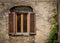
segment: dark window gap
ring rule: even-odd
[[[17,14],[17,32],[21,32],[21,15],[19,14]]]
[[[27,14],[23,14],[23,32],[27,32]]]

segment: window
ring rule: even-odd
[[[20,8],[16,8],[12,10],[11,9],[11,13],[9,15],[9,34],[14,35],[26,35],[35,34],[35,15],[29,7],[25,8],[26,7],[21,7],[19,11],[18,9]],[[16,9],[16,12],[15,10]],[[30,9],[30,10],[29,11],[29,9]],[[27,10],[27,11],[26,12],[26,10]]]

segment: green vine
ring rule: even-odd
[[[48,43],[58,43],[57,34],[58,36],[57,24],[57,17],[56,15],[56,11],[55,7],[52,11],[53,15],[53,17],[51,21],[52,24],[52,28],[50,32],[50,36],[47,42]]]

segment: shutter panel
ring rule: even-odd
[[[35,13],[31,13],[30,16],[30,34],[35,34]]]
[[[16,18],[16,14],[13,12],[9,14],[9,34],[13,34],[11,35],[15,34],[16,23],[16,19],[14,18]]]

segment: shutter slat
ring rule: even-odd
[[[16,14],[13,12],[9,14],[9,34],[15,34],[16,23],[15,22]]]
[[[35,33],[35,13],[31,13],[30,16],[30,32],[31,34]]]

